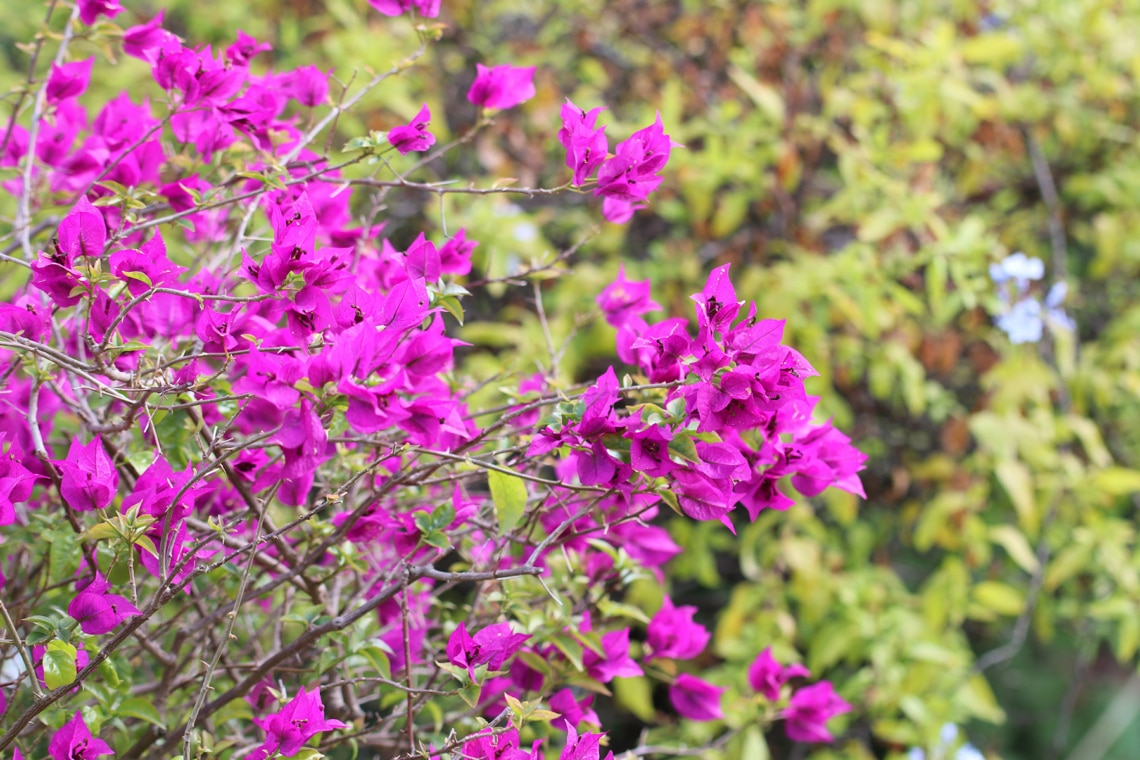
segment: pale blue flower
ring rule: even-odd
[[[971,744],[967,743],[953,751],[952,746],[958,737],[959,731],[958,726],[952,723],[945,723],[940,730],[939,743],[931,749],[933,754],[928,755],[923,749],[916,747],[909,750],[906,756],[907,760],[986,760],[984,754]]]
[[[1067,284],[1060,280],[1050,288],[1043,305],[1036,297],[1029,295],[1030,282],[1044,278],[1044,265],[1041,259],[1017,252],[990,266],[989,273],[997,288],[1003,307],[1002,311],[996,318],[996,324],[1015,344],[1035,343],[1041,340],[1046,326],[1054,330],[1073,330],[1075,326],[1073,321],[1060,307],[1067,294]]]
[[[1011,342],[1016,344],[1037,342],[1042,338],[1044,324],[1041,315],[1041,305],[1036,299],[1026,298],[1019,301],[1008,311],[997,318],[996,325],[1009,336]]]
[[[997,264],[991,264],[989,270],[991,278],[996,284],[1001,285],[1010,280],[1014,281],[1020,291],[1024,292],[1028,287],[1029,282],[1042,279],[1044,275],[1044,265],[1041,259],[1027,256],[1021,252],[1016,252]]]

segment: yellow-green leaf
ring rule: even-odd
[[[1015,616],[1021,612],[1025,604],[1025,598],[1023,592],[1007,584],[996,581],[983,581],[976,585],[974,591],[975,600],[983,607],[1000,615]]]
[[[518,477],[495,470],[490,470],[488,474],[488,480],[499,526],[499,535],[505,535],[514,529],[524,514],[527,498],[527,491],[524,482]]]
[[[1010,525],[1003,525],[990,528],[990,537],[993,542],[1003,547],[1015,562],[1028,573],[1032,574],[1037,571],[1039,564],[1026,536],[1016,528]]]
[[[1140,492],[1140,471],[1119,467],[1108,467],[1097,472],[1090,477],[1096,487],[1111,495],[1117,496]]]
[[[57,639],[48,643],[43,659],[45,682],[48,688],[53,690],[57,688],[71,683],[75,680],[77,672],[75,663],[76,653],[76,648],[70,644]]]
[[[1018,514],[1020,523],[1027,533],[1033,535],[1037,532],[1038,520],[1035,504],[1031,474],[1025,464],[1016,460],[1008,459],[997,465],[995,472],[998,480],[1009,496],[1012,503]]]

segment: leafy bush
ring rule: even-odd
[[[829,719],[852,710],[831,685],[757,645],[747,679],[705,667],[710,631],[654,584],[680,549],[659,521],[660,506],[728,533],[792,503],[787,488],[815,497],[832,486],[859,495],[864,457],[831,422],[817,421],[803,381],[816,372],[802,355],[781,343],[785,324],[743,307],[722,265],[692,300],[696,317],[654,320],[649,283],[618,275],[595,298],[623,363],[582,382],[566,382],[544,310],[542,282],[574,256],[575,248],[510,267],[503,277],[471,257],[478,243],[441,212],[438,246],[423,233],[386,237],[384,211],[405,196],[449,197],[594,195],[594,212],[623,223],[648,202],[675,147],[660,118],[611,146],[597,113],[564,103],[558,138],[574,178],[556,187],[516,187],[514,181],[422,182],[416,172],[447,157],[534,94],[533,67],[479,65],[464,99],[479,110],[468,133],[438,145],[427,103],[408,120],[328,148],[337,118],[414,66],[439,35],[437,2],[372,0],[407,35],[408,55],[360,85],[335,83],[315,65],[257,74],[250,63],[269,47],[243,32],[221,52],[185,44],[156,17],[123,30],[114,0],[81,0],[59,31],[33,42],[33,56],[55,59],[29,82],[4,131],[2,158],[13,218],[3,258],[10,300],[0,305],[4,387],[0,520],[6,545],[4,730],[0,748],[37,757],[351,757],[541,757],[548,741],[563,760],[597,760],[603,752],[594,695],[646,693],[654,682],[667,690],[671,713],[644,712],[645,724],[708,724],[678,747],[757,742],[750,729],[782,720],[792,742],[830,742]],[[532,295],[548,353],[525,375],[503,366],[486,378],[467,366],[461,333],[469,301],[520,290]],[[153,76],[152,103],[129,91],[83,106],[100,56],[67,60],[84,44],[142,61]]]

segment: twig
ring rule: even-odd
[[[971,675],[979,674],[990,668],[1013,658],[1019,653],[1027,637],[1033,613],[1044,581],[1050,550],[1046,535],[1056,518],[1060,501],[1060,495],[1055,495],[1052,500],[1049,510],[1042,524],[1035,555],[1037,563],[1026,597],[1025,606],[1015,622],[1014,629],[1008,642],[987,652],[976,660],[971,671]]]
[[[25,664],[26,672],[37,700],[44,696],[35,673],[34,663],[23,642],[7,608],[0,599],[0,612],[4,619],[5,626]]]
[[[1048,225],[1051,244],[1053,276],[1056,281],[1065,279],[1067,272],[1067,246],[1061,205],[1051,169],[1038,140],[1027,128],[1024,133],[1036,181],[1048,213]]]
[[[203,680],[183,733],[183,760],[190,760],[192,731],[207,694],[210,689],[210,682],[227,644],[232,637],[232,633],[248,582],[257,552],[256,550],[251,550],[235,597],[234,608],[229,614],[227,624],[221,645],[217,647],[204,675]],[[268,505],[261,510],[255,530],[254,544],[259,543],[262,533],[263,523]]]
[[[32,177],[36,161],[36,151],[39,128],[46,96],[48,76],[40,86],[33,102],[33,109],[29,131],[29,146],[21,180],[21,191],[17,207],[17,226],[26,261],[30,262],[34,255],[30,246]],[[79,7],[77,3],[65,26],[55,60],[56,65],[62,63],[73,34],[74,23],[79,14]]]

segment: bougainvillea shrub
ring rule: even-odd
[[[604,724],[617,679],[659,684],[667,702],[645,724],[707,723],[706,739],[688,751],[726,747],[747,728],[779,722],[791,742],[829,743],[851,705],[805,667],[757,650],[753,667],[728,684],[695,607],[664,601],[652,610],[625,593],[640,578],[664,583],[679,548],[660,521],[668,512],[728,533],[830,488],[861,495],[864,457],[817,407],[804,382],[816,373],[809,358],[783,343],[785,323],[736,291],[727,265],[714,268],[685,313],[669,314],[653,300],[651,283],[619,275],[595,296],[596,313],[616,334],[609,365],[582,383],[564,380],[555,345],[524,374],[502,371],[490,381],[468,372],[462,328],[479,296],[523,290],[543,325],[541,262],[497,278],[472,262],[479,241],[446,223],[389,238],[385,210],[403,194],[446,196],[585,196],[597,218],[622,225],[653,201],[676,143],[660,116],[613,144],[599,114],[565,100],[558,135],[569,174],[558,187],[518,187],[511,178],[474,175],[427,183],[416,172],[468,148],[473,134],[536,96],[535,68],[492,61],[470,73],[466,100],[479,114],[469,134],[437,140],[428,102],[382,129],[346,140],[335,130],[339,117],[410,69],[439,35],[439,2],[371,2],[375,9],[411,31],[419,46],[388,69],[339,80],[312,64],[280,71],[257,63],[270,47],[239,30],[222,50],[181,38],[155,17],[138,19],[114,2],[80,0],[75,8],[52,7],[48,34],[31,43],[35,64],[3,132],[0,164],[9,215],[1,264],[7,301],[0,305],[0,556],[3,623],[0,752],[36,757],[423,757],[596,759],[649,746],[614,746]],[[92,80],[122,57],[149,69],[151,90],[86,98]],[[573,276],[574,249],[553,258]]]

